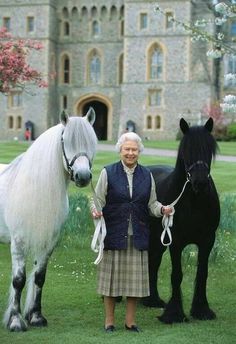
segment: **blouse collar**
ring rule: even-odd
[[[121,160],[124,170],[128,175],[132,175],[134,172],[137,165],[137,164],[133,167],[131,168],[127,167],[122,160]]]

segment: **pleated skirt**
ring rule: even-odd
[[[148,251],[142,251],[135,249],[133,245],[132,236],[129,236],[127,250],[104,250],[102,260],[98,266],[98,285],[97,292],[102,295],[116,297],[116,296],[141,297],[149,296],[149,285],[148,262]]]

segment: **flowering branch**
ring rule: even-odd
[[[208,57],[218,58],[223,56],[224,53],[231,53],[236,54],[236,50],[222,40],[225,38],[223,33],[219,33],[216,37],[215,34],[211,34],[204,30],[203,29],[208,23],[212,23],[212,21],[201,20],[197,20],[194,24],[190,23],[186,23],[178,20],[172,16],[169,20],[173,21],[177,25],[181,27],[192,36],[191,40],[194,42],[199,41],[208,41],[213,43],[215,49],[208,52]],[[236,5],[229,6],[222,2],[215,6],[215,11],[223,17],[215,17],[215,23],[218,27],[222,25],[231,17],[236,17]],[[155,7],[155,12],[159,12],[164,15],[165,13],[158,4]]]
[[[192,42],[203,41],[207,41],[213,43],[213,48],[207,51],[206,55],[210,58],[217,59],[222,58],[224,54],[227,54],[235,56],[236,54],[236,49],[231,46],[224,41],[224,33],[220,32],[220,29],[223,24],[226,23],[229,18],[236,17],[236,8],[235,1],[232,0],[232,4],[230,5],[226,4],[225,2],[221,2],[214,5],[214,9],[216,16],[214,22],[217,28],[215,33],[211,34],[204,29],[208,23],[212,23],[212,20],[208,21],[204,19],[197,20],[195,23],[188,23],[182,22],[173,17],[167,18],[171,21],[175,22],[178,26],[183,28],[186,32],[190,33]],[[224,113],[225,112],[236,112],[236,96],[229,95],[224,97],[223,101],[220,105]],[[230,81],[233,85],[236,81],[236,74],[229,73],[225,75],[225,81]],[[156,4],[155,11],[165,15],[165,13],[158,4],[157,6]]]
[[[5,28],[1,28],[0,31],[0,93],[6,93],[15,87],[19,87],[25,90],[25,84],[30,81],[40,87],[48,87],[47,83],[43,79],[42,74],[28,64],[26,60],[31,50],[40,50],[44,47],[39,42],[35,42],[30,40],[21,40],[23,39],[14,40],[9,32]]]

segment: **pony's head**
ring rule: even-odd
[[[209,185],[209,181],[211,165],[212,160],[215,156],[217,148],[217,144],[214,138],[211,133],[213,128],[213,119],[209,118],[206,123],[202,126],[197,126],[189,127],[188,123],[182,118],[180,121],[180,128],[183,134],[179,149],[178,156],[184,167],[187,178],[191,183],[192,187],[195,192],[205,191],[208,185]]]
[[[86,186],[90,181],[92,177],[91,168],[93,159],[96,151],[97,139],[96,135],[92,126],[95,120],[95,114],[94,109],[90,108],[84,117],[75,116],[77,117],[70,117],[63,111],[61,115],[61,122],[63,126],[61,137],[64,167],[69,174],[72,181],[74,181],[77,186],[82,187]]]

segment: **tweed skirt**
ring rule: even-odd
[[[97,292],[102,295],[114,297],[118,296],[141,297],[149,296],[149,284],[148,261],[148,251],[141,251],[134,248],[132,240],[132,236],[128,236],[128,248],[125,250],[104,250],[102,260],[98,266],[98,285]]]

